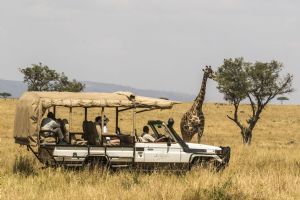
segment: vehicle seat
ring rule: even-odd
[[[88,121],[84,120],[86,121],[83,121],[82,127],[83,133],[82,138],[87,141],[88,139],[88,130],[87,132]]]
[[[84,135],[86,136],[88,144],[93,145],[99,144],[99,139],[98,141],[99,137],[96,129],[95,123],[91,121],[87,121],[85,126]]]
[[[40,143],[43,144],[56,144],[57,142],[57,141],[56,137],[50,136],[51,137],[46,137],[40,136]]]
[[[67,119],[63,119],[61,122],[61,128],[64,136],[64,140],[69,144],[73,144],[76,143],[76,138],[74,134],[70,134],[70,127],[69,123]]]
[[[120,140],[120,145],[129,146],[133,146],[135,142],[135,137],[130,135],[120,135],[118,136]]]

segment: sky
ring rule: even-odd
[[[225,58],[243,57],[248,62],[278,60],[284,64],[286,71],[294,75],[294,87],[296,91],[290,96],[290,103],[300,103],[300,69],[299,65],[300,51],[300,1],[294,0],[240,0],[119,0],[12,0],[6,1],[0,0],[0,79],[13,80],[22,80],[22,75],[18,72],[18,68],[41,62],[46,65],[75,79],[80,80],[119,84],[139,88],[182,92],[196,95],[199,90],[203,74],[202,69],[206,65],[210,65],[215,69],[219,68]],[[216,83],[210,80],[207,86],[207,100],[212,101],[217,101],[223,98],[216,89]]]

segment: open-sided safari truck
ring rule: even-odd
[[[14,129],[15,142],[22,145],[26,145],[28,150],[32,151],[38,160],[46,166],[60,166],[79,167],[87,165],[98,165],[113,168],[127,167],[147,169],[153,169],[154,167],[167,166],[179,169],[191,169],[193,166],[201,164],[213,164],[218,169],[222,169],[228,164],[230,157],[230,147],[221,147],[199,144],[187,143],[183,141],[173,128],[172,124],[155,119],[148,120],[148,126],[152,135],[157,140],[154,142],[145,142],[136,129],[136,115],[149,111],[157,109],[171,109],[176,102],[168,100],[137,96],[128,92],[104,93],[81,93],[59,92],[25,92],[19,101],[16,110]],[[57,136],[50,131],[41,130],[41,123],[47,112],[51,110],[55,115],[59,107],[68,107],[71,116],[72,108],[82,108],[84,112],[84,119],[82,119],[82,132],[68,132],[68,143],[62,144],[58,143]],[[113,133],[104,134],[103,129],[105,108],[115,109],[115,129]],[[129,111],[132,118],[132,129],[131,133],[125,134],[120,132],[119,125],[119,112]],[[101,132],[97,131],[95,123],[87,119],[89,108],[99,108],[99,112],[102,120],[101,126]],[[109,143],[111,139],[116,139],[120,142],[116,144]]]

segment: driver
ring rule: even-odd
[[[142,137],[146,142],[155,142],[156,140],[154,137],[149,134],[149,127],[148,126],[144,126],[143,128],[143,132]]]

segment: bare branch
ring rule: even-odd
[[[240,121],[239,122],[238,116],[238,112],[240,101],[235,101],[233,104],[235,109],[234,112],[234,117],[230,117],[228,114],[227,117],[231,120],[242,130],[244,128]]]

